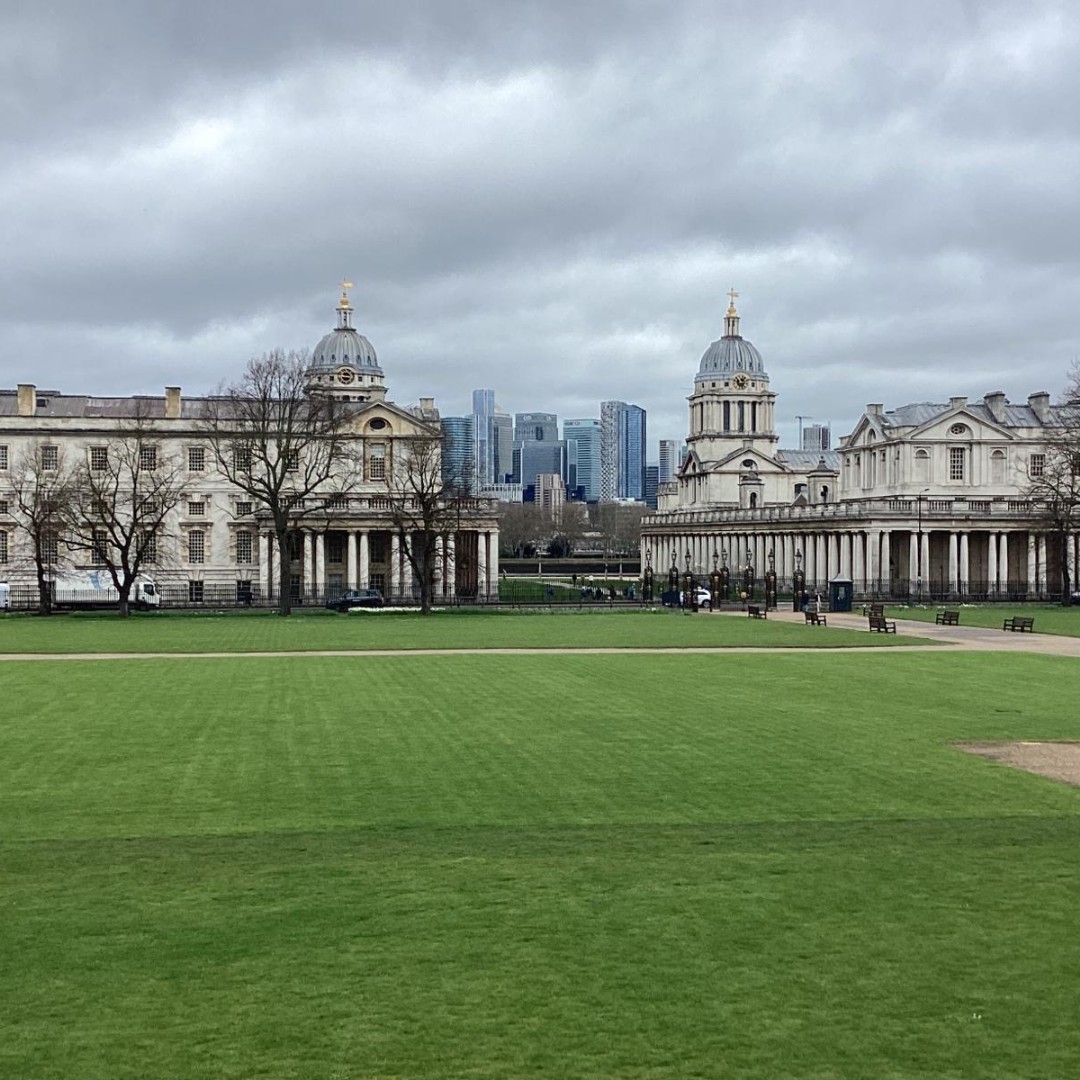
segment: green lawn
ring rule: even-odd
[[[924,608],[890,607],[887,611],[888,617],[934,622],[938,612],[945,609],[960,611],[960,625],[980,626],[1001,629],[1004,620],[1017,615],[1035,618],[1034,631],[1057,635],[1080,636],[1080,605],[1068,607],[1059,605],[1015,604],[1000,604],[980,606],[963,606],[955,604],[943,604]]]
[[[126,621],[110,613],[42,618],[25,615],[0,618],[0,653],[117,652],[216,652],[357,649],[691,646],[831,647],[912,644],[919,640],[846,630],[816,628],[727,616],[630,609],[600,611],[517,612],[510,610],[465,613],[440,611],[426,617],[413,613],[358,612],[346,615],[319,611],[282,618],[270,612],[131,615]]]
[[[953,750],[953,739],[1080,738],[1080,667],[1042,655],[778,653],[734,656],[521,656],[223,659],[5,664],[0,739],[0,1076],[37,1078],[325,1077],[858,1078],[1067,1077],[1080,1068],[1080,943],[1073,914],[1080,889],[1080,792]]]

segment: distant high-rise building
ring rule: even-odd
[[[597,502],[600,496],[601,456],[601,423],[599,419],[588,418],[584,419],[568,419],[563,422],[563,438],[566,449],[566,479],[567,487],[572,496],[575,491],[580,489],[582,498],[587,502]]]
[[[495,412],[495,392],[491,389],[475,389],[472,393],[472,415],[474,423],[475,456],[477,477],[480,484],[485,485],[498,482],[494,466],[493,429],[493,419]]]
[[[496,410],[495,399],[495,391],[492,389],[474,389],[472,392],[472,415],[478,415],[489,416],[494,414]]]
[[[671,439],[661,439],[659,443],[658,474],[658,483],[665,483],[673,480],[681,462],[679,460],[679,451],[680,441]]]
[[[491,427],[490,442],[492,465],[493,482],[498,484],[508,483],[514,472],[513,453],[513,429],[510,415],[497,408],[489,418]]]
[[[648,509],[652,510],[656,510],[658,506],[659,465],[647,465],[646,469],[644,495],[644,500]]]
[[[457,417],[442,417],[442,471],[444,483],[454,484],[466,492],[473,493],[478,489],[476,461],[475,418],[471,415]]]
[[[805,451],[822,452],[829,451],[831,443],[831,433],[829,425],[813,424],[802,428],[802,444],[801,449]]]
[[[534,484],[538,474],[563,473],[563,447],[558,437],[558,419],[555,414],[541,413],[519,413],[515,415],[514,436],[514,482],[520,483],[524,489]]]
[[[537,474],[534,489],[534,502],[549,513],[553,522],[557,525],[560,521],[563,506],[565,502],[565,490],[562,476],[557,474]]]
[[[644,499],[646,435],[646,412],[642,407],[619,401],[606,401],[601,403],[601,485],[600,496],[602,500],[625,499],[640,500]]]

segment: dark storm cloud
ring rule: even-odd
[[[1072,317],[1080,295],[1077,213],[1080,20],[1066,3],[919,3],[910,5],[682,3],[143,4],[17,4],[0,14],[0,353],[4,386],[27,380],[74,390],[140,392],[178,381],[194,392],[211,386],[267,347],[312,345],[331,321],[335,282],[344,273],[357,282],[357,321],[376,345],[398,401],[433,392],[448,413],[466,408],[471,387],[493,385],[504,408],[596,416],[600,398],[617,397],[647,406],[652,439],[685,434],[685,400],[702,350],[719,333],[727,286],[740,288],[744,332],[763,350],[784,418],[800,412],[848,426],[865,403],[1057,388],[1078,351]]]

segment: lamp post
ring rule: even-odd
[[[765,597],[766,609],[776,609],[777,605],[777,576],[775,570],[775,555],[774,550],[770,548],[767,554],[769,564],[769,568],[765,576]]]
[[[679,582],[679,578],[677,566],[677,556],[673,550],[671,566],[668,572],[668,580],[669,594],[673,595],[674,599],[669,599],[668,603],[673,605],[678,602]]]
[[[802,609],[802,599],[805,588],[805,575],[802,569],[802,561],[803,557],[801,549],[796,551],[794,555],[795,569],[793,576],[793,610],[797,612]]]
[[[653,597],[653,572],[651,564],[651,547],[647,547],[645,554],[645,567],[643,572],[642,591],[642,598],[643,602],[651,602]]]
[[[721,599],[724,603],[728,600],[729,582],[729,571],[727,563],[728,557],[727,548],[721,549],[721,556],[722,564],[720,570],[720,587]]]
[[[683,606],[696,609],[696,605],[694,593],[694,585],[691,564],[692,555],[689,547],[685,554],[685,567],[683,597]]]
[[[719,553],[714,547],[713,558],[713,568],[710,577],[710,609],[714,610],[721,598],[721,577],[718,565],[719,557]]]

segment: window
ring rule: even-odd
[[[962,447],[951,447],[949,450],[949,474],[950,480],[961,481],[964,479],[965,466],[965,449]]]
[[[7,564],[9,559],[9,534],[5,531],[0,531],[0,564]]]
[[[141,512],[143,517],[155,517],[159,512],[159,504],[157,500],[153,499],[144,499],[140,505]]]
[[[155,471],[158,466],[157,446],[141,446],[139,450],[139,460],[140,468],[146,471]]]
[[[91,561],[94,566],[98,567],[102,567],[106,565],[106,558],[108,542],[108,534],[103,530],[94,530],[92,536],[92,544]]]
[[[143,535],[143,561],[154,565],[157,561],[157,541],[156,534],[152,532],[145,532]]]
[[[189,501],[187,507],[189,516],[205,516],[206,512],[206,505],[205,501]]]
[[[104,447],[90,447],[90,466],[92,471],[99,472],[105,471],[108,467],[108,450]]]
[[[54,445],[43,445],[40,450],[40,457],[41,469],[44,471],[55,471],[58,467],[58,447]]]
[[[55,566],[59,559],[59,547],[58,538],[52,534],[42,536],[41,545],[42,562],[46,565],[51,566]]]
[[[929,452],[925,449],[917,449],[914,456],[915,474],[916,481],[927,482],[930,478],[930,461]]]
[[[253,503],[249,501],[242,501],[236,503],[236,516],[247,516],[253,514]]]
[[[243,565],[253,563],[253,534],[249,531],[240,531],[236,533],[236,563]]]
[[[0,470],[7,470],[9,467],[9,450],[7,445],[0,445]]]
[[[252,582],[249,578],[236,581],[236,599],[237,603],[250,605],[253,601],[253,593]]]
[[[991,482],[996,483],[1003,483],[1005,479],[1005,472],[1006,456],[1003,450],[998,449],[991,452],[990,464]]]
[[[343,534],[339,533],[333,533],[328,536],[327,550],[329,563],[338,564],[345,562],[345,538]]]
[[[286,467],[286,471],[291,473],[299,471],[299,456],[295,451],[287,454]]]
[[[233,451],[233,467],[235,471],[243,473],[250,472],[252,467],[252,451],[250,447],[244,446],[234,446]]]
[[[189,603],[202,603],[204,598],[204,582],[197,580],[190,580],[188,583]]]
[[[188,533],[188,562],[194,564],[202,564],[205,559],[205,532],[198,530],[194,530]]]
[[[1045,472],[1045,454],[1030,454],[1029,463],[1029,476],[1035,478],[1044,476]]]
[[[5,515],[9,514],[9,501],[6,499],[0,499],[0,514]]]
[[[386,445],[381,443],[370,445],[368,455],[368,480],[382,480],[386,478]]]
[[[951,426],[949,430],[950,435],[961,436],[969,433],[969,429],[965,424],[957,423]]]
[[[200,472],[205,470],[205,448],[201,447],[188,447],[188,470],[194,472]]]

